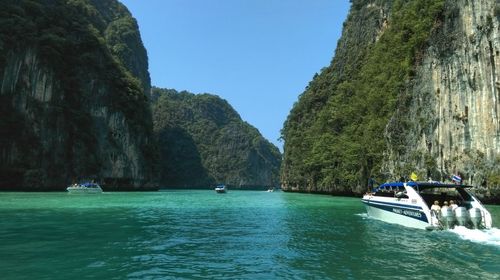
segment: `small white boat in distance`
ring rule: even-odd
[[[225,185],[223,184],[219,184],[221,185],[217,185],[215,188],[215,191],[218,193],[226,193],[227,191],[227,189]]]
[[[267,191],[268,192],[274,192],[275,188],[274,190],[274,187],[270,187]]]
[[[432,230],[437,229],[448,229],[457,226],[463,226],[473,229],[488,229],[492,227],[492,221],[491,214],[469,190],[472,186],[449,184],[438,182],[415,182],[395,182],[385,183],[375,188],[363,196],[362,200],[367,210],[368,215],[372,217],[386,222],[399,224],[409,227]]]
[[[70,193],[101,193],[103,192],[101,187],[96,183],[90,182],[85,182],[76,184],[78,183],[73,184],[65,189]]]

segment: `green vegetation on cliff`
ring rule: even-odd
[[[278,149],[262,137],[258,130],[242,120],[236,111],[224,100],[215,95],[205,94],[196,95],[186,92],[179,92],[172,90],[153,88],[153,115],[154,131],[160,146],[160,185],[164,187],[206,187],[218,183],[225,183],[233,187],[254,187],[275,186],[279,184],[279,170],[281,159],[281,155]]]
[[[148,107],[136,106],[137,102],[147,103],[146,97],[140,89],[142,83],[149,83],[149,77],[142,82],[132,74],[126,62],[126,57],[133,56],[134,49],[130,48],[122,38],[128,33],[133,33],[135,37],[139,35],[135,21],[128,12],[122,13],[119,19],[109,23],[104,19],[90,0],[54,0],[34,1],[30,0],[14,1],[6,0],[0,13],[0,65],[5,65],[8,55],[27,48],[32,48],[40,51],[40,56],[44,63],[51,66],[61,80],[63,89],[68,92],[78,90],[83,82],[78,73],[82,68],[99,73],[102,79],[113,83],[113,95],[109,97],[118,110],[122,110],[133,120],[141,120],[135,116],[143,114],[138,109]],[[116,1],[96,1],[98,2],[113,3],[124,11],[124,7]],[[147,64],[143,71],[147,73]],[[5,71],[2,66],[0,74]],[[142,46],[141,51],[146,52]]]
[[[444,1],[419,0],[407,1],[388,1],[361,0],[353,2],[349,18],[344,27],[344,37],[362,16],[381,23],[373,42],[368,41],[360,47],[347,38],[340,42],[336,52],[342,56],[334,59],[331,65],[314,78],[293,108],[282,130],[282,137],[285,141],[281,178],[285,187],[298,187],[304,190],[343,193],[362,192],[369,176],[378,176],[385,146],[384,138],[384,129],[397,106],[396,101],[405,94],[405,84],[412,79],[414,66],[419,63],[419,55],[432,31],[438,25],[443,8]],[[390,14],[386,19],[379,15],[389,6]]]
[[[131,150],[138,149],[142,167],[146,170],[142,180],[152,180],[153,153],[151,113],[144,89],[150,88],[147,67],[147,56],[137,60],[146,61],[145,65],[133,64],[130,57],[145,55],[135,21],[125,7],[115,0],[98,1],[82,0],[2,0],[0,12],[0,78],[0,116],[0,133],[2,137],[0,144],[0,187],[13,188],[29,187],[50,188],[60,188],[78,176],[117,177],[124,179],[121,174],[111,175],[111,170],[115,169],[109,157],[118,155],[128,157]],[[112,114],[123,116],[130,131],[120,133],[130,133],[137,142],[126,146],[108,120]],[[112,9],[115,13],[112,20],[106,16]],[[137,179],[132,176],[124,181],[128,183]],[[107,149],[110,154],[102,154],[102,149]]]

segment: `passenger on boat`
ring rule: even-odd
[[[439,205],[439,201],[435,200],[437,201],[434,201],[434,203],[431,207],[431,211],[434,211],[438,213],[440,212],[441,208]]]
[[[443,203],[443,207],[442,205],[441,209],[445,209],[449,207],[448,203],[449,202],[445,201]]]
[[[450,200],[450,206],[449,207],[454,211],[458,206],[455,202],[454,200]]]

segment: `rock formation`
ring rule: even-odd
[[[137,24],[125,7],[115,0],[97,1],[80,0],[76,1],[50,0],[36,1],[3,1],[0,16],[0,120],[0,189],[29,190],[61,190],[74,180],[86,178],[100,180],[105,190],[149,188],[155,177],[154,162],[155,145],[152,135],[151,115],[147,98],[144,91],[150,88],[146,53],[138,35]]]
[[[384,172],[391,174],[407,174],[412,169],[416,171],[425,179],[447,180],[451,174],[461,174],[465,183],[480,187],[478,191],[489,199],[500,199],[500,70],[500,3],[496,1],[463,1],[446,1],[443,18],[436,23],[438,27],[429,39],[428,44],[416,66],[416,75],[407,88],[409,97],[399,102],[405,106],[400,106],[387,127],[386,135],[388,147],[384,161]],[[403,135],[395,136],[393,131],[403,131]],[[409,125],[405,128],[401,127],[403,123]]]
[[[224,100],[215,95],[205,94],[196,95],[186,92],[153,88],[153,116],[154,130],[160,149],[160,187],[167,187],[206,188],[222,182],[232,188],[265,188],[279,185],[279,168],[281,160],[281,155],[278,149],[262,137],[258,130],[242,120],[236,111]]]
[[[486,200],[500,201],[500,154],[499,87],[500,39],[499,35],[500,3],[494,0],[424,1],[392,1],[358,0],[353,3],[332,63],[313,79],[294,107],[284,127],[285,151],[281,175],[284,189],[339,194],[362,194],[366,189],[367,178],[374,176],[380,181],[398,179],[415,172],[423,179],[448,180],[451,174],[460,174],[466,183],[481,187],[478,191]],[[353,112],[350,121],[340,116]]]

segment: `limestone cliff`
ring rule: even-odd
[[[153,115],[154,131],[160,147],[160,187],[206,188],[218,183],[224,183],[232,188],[266,188],[270,186],[278,186],[281,155],[276,147],[263,138],[258,130],[242,120],[236,111],[224,100],[215,95],[205,94],[196,95],[186,92],[153,88]]]
[[[0,188],[20,190],[61,190],[72,181],[81,178],[91,178],[101,181],[105,190],[116,189],[134,189],[146,187],[155,179],[154,163],[155,159],[150,110],[145,92],[150,86],[145,50],[138,36],[133,38],[120,35],[128,28],[132,28],[131,33],[138,34],[137,27],[126,8],[116,1],[56,0],[26,1],[3,1],[0,13],[0,124]],[[120,52],[119,47],[133,51],[124,55]],[[121,21],[127,24],[117,24]]]
[[[341,144],[328,142],[323,144],[320,140],[329,138],[329,135],[340,133],[344,125],[341,117],[334,117],[332,110],[339,110],[339,102],[348,104],[352,89],[348,82],[353,80],[366,60],[368,51],[376,42],[387,27],[389,13],[391,9],[392,1],[353,1],[352,6],[344,26],[342,34],[335,51],[335,56],[328,67],[323,68],[321,72],[316,74],[294,105],[284,125],[282,132],[282,137],[284,141],[284,156],[281,168],[281,181],[283,190],[326,193],[349,194],[361,192],[360,181],[348,182],[339,176],[335,176],[335,167],[343,161],[338,153],[328,150],[336,145],[340,149],[344,149]],[[349,119],[344,122],[355,122]],[[361,164],[356,168],[361,170]]]
[[[448,179],[450,174],[460,173],[466,183],[483,187],[479,192],[487,196],[486,199],[500,199],[500,24],[500,2],[487,0],[473,1],[446,1],[444,18],[438,22],[439,26],[430,38],[416,69],[416,76],[407,87],[408,95],[400,99],[400,106],[387,127],[386,135],[388,147],[384,163],[384,172],[391,174],[409,174],[410,170],[414,170],[425,179],[430,178],[442,180]]]
[[[494,0],[428,1],[424,0],[396,1],[352,0],[351,10],[331,65],[315,77],[292,110],[283,130],[285,145],[284,163],[281,174],[285,189],[340,194],[362,194],[366,189],[366,181],[371,175],[379,181],[403,178],[415,170],[421,179],[449,180],[451,174],[461,174],[465,182],[480,187],[478,191],[487,200],[500,201],[500,152],[499,89],[500,39],[499,35],[500,3]]]
[[[140,36],[138,24],[124,5],[116,1],[88,0],[95,9],[95,13],[98,17],[100,30],[110,51],[119,59],[130,73],[139,79],[146,95],[149,95],[151,88],[151,82],[148,69],[148,59],[147,52],[143,44]]]

